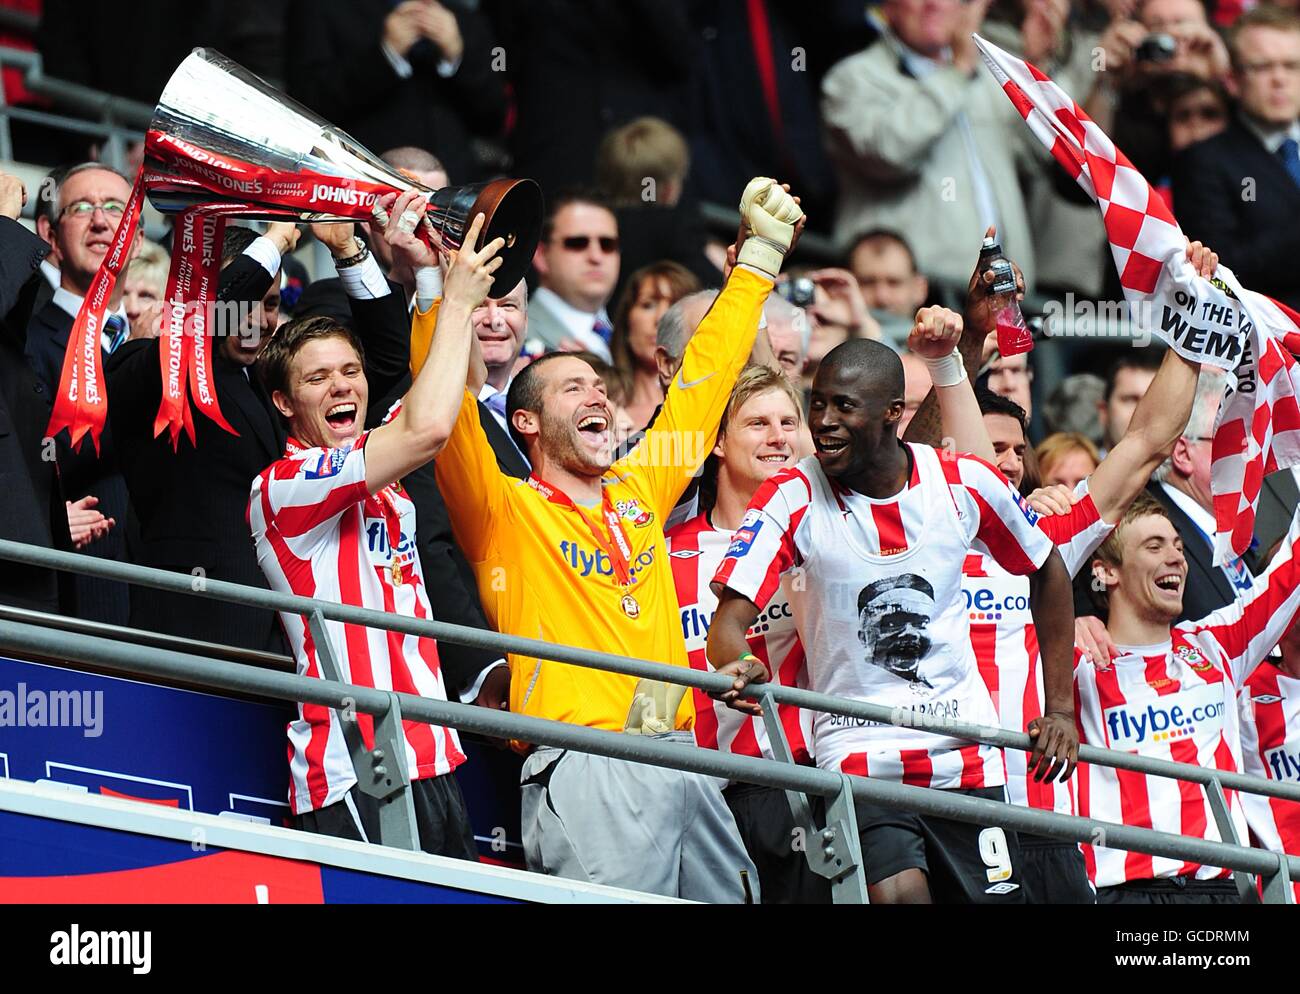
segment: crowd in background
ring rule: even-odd
[[[599,188],[617,213],[622,254],[613,289],[587,302],[612,318],[629,277],[644,264],[671,258],[708,283],[729,236],[700,222],[700,204],[725,205],[750,175],[781,175],[801,191],[811,230],[830,239],[803,259],[815,286],[813,363],[826,340],[877,331],[899,344],[906,331],[896,319],[919,301],[953,304],[961,299],[974,247],[990,222],[1026,276],[1031,313],[1054,301],[1118,300],[1118,284],[1097,209],[1039,147],[975,55],[972,31],[1039,66],[1072,95],[1170,202],[1189,237],[1216,241],[1224,260],[1248,286],[1295,304],[1300,288],[1285,261],[1295,236],[1285,220],[1300,203],[1295,131],[1300,112],[1299,35],[1288,4],[1159,0],[1106,2],[902,0],[875,5],[843,0],[824,3],[578,0],[260,3],[208,0],[180,20],[168,5],[44,1],[10,5],[43,14],[34,38],[8,40],[40,49],[46,74],[152,104],[178,61],[196,44],[210,45],[237,60],[377,151],[410,146],[434,153],[455,185],[503,174],[535,177],[550,197],[573,188]],[[1062,343],[1052,359],[1048,390],[1096,390],[1096,381],[1060,385],[1067,374],[1103,376],[1124,343],[1095,339]],[[84,140],[18,122],[14,136],[18,160],[50,164],[91,158]],[[1079,431],[1101,445],[1096,423],[1069,419],[1064,401],[1032,415],[1035,442],[1056,430]],[[150,40],[124,61],[104,37]],[[8,102],[41,106],[10,78]],[[1249,10],[1254,26],[1236,37],[1233,23]],[[625,376],[637,375],[627,356],[618,363]]]

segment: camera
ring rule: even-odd
[[[1175,57],[1177,46],[1176,39],[1171,35],[1163,33],[1155,33],[1147,36],[1138,46],[1135,52],[1135,59],[1139,62],[1161,63],[1171,61]]]
[[[806,277],[799,277],[777,284],[777,292],[792,305],[806,309],[814,303],[815,295],[815,289],[813,281]]]

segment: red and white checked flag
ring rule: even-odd
[[[1244,289],[1229,268],[1220,265],[1211,281],[1200,278],[1185,257],[1186,239],[1164,200],[1109,138],[1062,89],[1035,67],[975,35],[983,60],[1033,132],[1099,206],[1136,335],[1155,335],[1190,360],[1234,371],[1218,415],[1212,450],[1212,490],[1216,522],[1215,561],[1217,565],[1242,556],[1252,541],[1257,501],[1265,475],[1300,463],[1300,369],[1293,353],[1300,352],[1300,315],[1266,296]]]

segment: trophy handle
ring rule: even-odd
[[[530,265],[540,236],[543,209],[541,188],[532,179],[499,179],[480,185],[442,189],[432,195],[426,217],[431,218],[445,245],[452,248],[460,248],[472,218],[479,213],[485,214],[486,221],[475,250],[499,236],[505,244],[500,253],[502,264],[495,274],[494,284],[499,294],[507,292],[524,277]]]

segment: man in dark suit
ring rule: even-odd
[[[1210,241],[1246,287],[1276,298],[1293,307],[1300,307],[1300,278],[1294,262],[1300,253],[1300,229],[1294,222],[1300,211],[1300,17],[1280,7],[1264,6],[1244,14],[1237,23],[1231,47],[1233,69],[1227,84],[1240,103],[1238,117],[1219,135],[1189,147],[1173,163],[1173,198],[1179,221],[1190,238]]]
[[[22,183],[12,176],[0,173],[0,494],[0,538],[72,551],[67,512],[55,463],[43,457],[45,431],[51,414],[53,394],[40,382],[25,356],[26,331],[37,299],[50,293],[39,267],[50,246],[16,221],[25,200]],[[6,561],[0,564],[0,604],[54,613],[70,610],[70,585],[64,583],[64,597],[60,597],[61,579],[67,575]]]
[[[835,215],[835,177],[824,145],[819,100],[821,79],[832,65],[867,46],[877,34],[865,14],[867,5],[851,0],[821,0],[813,6],[798,0],[767,0],[739,3],[728,0],[694,0],[690,5],[691,34],[698,40],[690,83],[687,121],[681,128],[691,136],[692,194],[704,201],[727,205],[752,175],[777,175],[799,192],[811,226],[829,231]]]
[[[233,435],[195,411],[196,444],[183,437],[174,451],[166,431],[154,438],[154,422],[161,400],[158,340],[129,341],[109,361],[110,422],[120,443],[122,469],[141,523],[137,561],[144,565],[209,578],[266,588],[266,582],[247,537],[246,508],[252,479],[285,452],[285,427],[252,369],[263,338],[273,333],[278,323],[280,258],[297,243],[294,224],[273,224],[265,237],[242,227],[227,227],[222,252],[221,299],[249,305],[236,329],[216,323],[213,377],[222,413],[239,434]],[[177,635],[268,651],[286,651],[279,623],[273,612],[141,587],[132,596],[132,625]],[[373,302],[357,302],[357,326],[365,336],[367,373],[375,383],[390,384],[406,369],[406,335],[384,335],[390,324],[374,318]],[[351,244],[339,250],[356,254]]]
[[[50,233],[60,256],[59,284],[48,303],[33,315],[27,333],[26,355],[42,386],[54,398],[59,387],[71,330],[83,299],[121,224],[131,187],[125,177],[99,163],[87,162],[68,169],[54,189],[54,223]],[[84,549],[87,554],[120,562],[128,560],[128,532],[131,527],[127,490],[117,465],[117,446],[110,424],[101,436],[99,450],[86,438],[75,452],[66,429],[55,437],[55,452],[63,490],[70,500],[81,502],[94,497],[98,510],[115,524],[105,536]],[[125,625],[129,616],[130,588],[125,584],[76,574],[77,616],[110,624]],[[120,305],[107,314],[100,340],[105,357],[121,344],[130,330]]]
[[[477,179],[470,137],[494,137],[503,126],[506,110],[504,75],[486,17],[462,0],[411,0],[396,4],[385,0],[292,0],[287,21],[294,42],[287,49],[288,93],[369,147],[383,150],[404,145],[436,150],[453,176]]]

